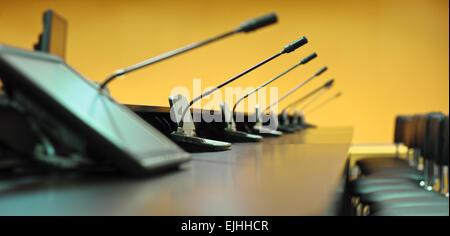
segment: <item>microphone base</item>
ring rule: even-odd
[[[302,130],[312,128],[317,128],[317,127],[316,125],[304,123],[305,124],[297,125],[296,124],[297,130]]]
[[[260,128],[253,128],[253,133],[259,135],[263,136],[264,137],[279,137],[283,135],[283,132],[278,131],[274,130],[264,129],[264,130]],[[262,132],[263,131],[265,132]]]
[[[313,124],[311,124],[305,123],[307,124],[303,124],[303,129],[312,128],[317,128],[317,126]]]
[[[292,125],[279,125],[278,127],[278,131],[280,131],[284,133],[293,133],[297,131],[298,129],[295,127],[290,126]]]
[[[297,124],[293,124],[292,123],[291,128],[295,130],[295,132],[300,131],[304,129],[304,126],[302,125]]]
[[[252,142],[256,143],[257,142],[261,142],[263,139],[263,137],[259,135],[247,133],[245,132],[233,130],[234,129],[225,128],[224,131],[224,135],[225,135],[224,139],[233,143],[247,143]]]
[[[232,145],[231,143],[218,141],[207,139],[202,138],[195,136],[191,136],[176,132],[171,133],[171,139],[175,142],[185,150],[189,152],[210,152],[225,151],[230,149]]]

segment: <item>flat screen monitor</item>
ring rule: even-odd
[[[105,158],[114,162],[118,168],[132,174],[140,174],[151,173],[158,169],[177,166],[189,159],[189,155],[170,140],[126,107],[113,100],[107,93],[101,92],[99,88],[69,66],[61,58],[41,52],[33,52],[0,45],[0,76],[9,95],[14,99],[16,93],[26,97],[30,101],[34,102],[37,108],[33,109],[37,116],[44,111],[73,131],[86,142],[88,152],[93,156]]]
[[[52,10],[48,10],[44,13],[43,20],[43,32],[40,36],[38,44],[35,45],[35,50],[44,52],[56,55],[60,57],[65,60],[66,53],[67,31],[68,27],[67,26],[67,21],[62,17],[56,13]]]

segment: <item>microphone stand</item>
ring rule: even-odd
[[[305,119],[305,114],[309,114],[308,115],[324,106],[334,100],[342,96],[342,94],[343,93],[339,92],[338,93],[329,98],[316,106],[307,111],[303,112],[304,111],[300,111],[300,115],[297,119],[297,124],[298,122],[299,127],[304,128],[313,128],[316,126],[314,125],[308,124]],[[292,118],[295,119],[295,116]]]
[[[251,32],[263,27],[276,23],[278,20],[277,14],[272,13],[256,19],[249,20],[241,24],[241,26],[234,30],[224,33],[220,35],[200,42],[194,43],[184,47],[174,50],[144,61],[134,65],[127,68],[122,69],[118,70],[104,81],[98,88],[103,89],[111,82],[118,77],[162,61],[170,58],[187,52],[200,47],[220,40],[241,32]]]
[[[292,94],[296,91],[304,86],[315,78],[319,76],[323,73],[328,69],[327,67],[323,67],[311,77],[304,81],[275,102],[268,106],[263,112],[269,111],[269,113],[272,117],[272,119],[276,119],[276,121],[278,121],[278,117],[273,115],[274,114],[271,108]],[[267,136],[278,136],[282,135],[282,133],[278,131],[273,130],[275,131],[262,130],[262,122],[260,118],[260,115],[259,108],[260,107],[256,108],[256,113],[257,121],[254,127],[253,128],[253,132],[256,133],[263,133]]]
[[[336,99],[341,97],[342,96],[342,92],[339,92],[337,93],[331,97],[324,101],[320,103],[314,107],[304,112],[306,114],[310,114],[314,112],[322,107],[326,105],[332,101]]]
[[[233,107],[233,112],[232,110],[233,117],[235,117],[236,111],[238,104],[251,95],[255,93],[266,86],[280,78],[297,68],[302,65],[306,64],[313,59],[317,57],[317,55],[314,51],[314,53],[304,58],[297,64],[287,70],[270,80],[261,85],[257,88],[251,91],[237,101]],[[223,111],[226,109],[224,108],[221,110]]]
[[[282,51],[266,59],[254,66],[208,91],[195,98],[186,105],[184,107],[184,102],[185,98],[181,95],[176,95],[178,99],[172,100],[171,107],[171,114],[175,114],[178,118],[178,126],[176,131],[171,134],[173,140],[182,145],[188,144],[190,145],[195,144],[199,144],[204,148],[210,150],[220,150],[216,146],[215,140],[208,140],[206,139],[202,140],[194,134],[188,130],[183,129],[185,128],[184,120],[189,120],[191,116],[190,112],[190,108],[194,103],[211,94],[223,87],[247,74],[282,55],[290,53],[308,43],[307,37],[301,37],[301,38],[290,44],[284,47]],[[177,110],[177,102],[181,102],[181,108]],[[180,114],[177,113],[181,110]],[[221,142],[220,145],[224,146]],[[253,138],[259,138],[258,136]]]
[[[331,79],[321,86],[287,106],[283,109],[281,116],[282,123],[287,126],[289,126],[296,131],[297,131],[303,128],[303,123],[305,123],[301,120],[304,118],[301,110],[299,114],[294,108],[294,113],[292,119],[290,119],[288,114],[288,110],[295,107],[299,104],[303,102],[316,94],[324,90],[324,89],[328,89],[332,87],[334,83],[334,79]]]

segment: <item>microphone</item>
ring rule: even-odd
[[[280,78],[296,68],[302,65],[306,64],[313,59],[317,57],[317,55],[314,51],[314,53],[304,58],[297,64],[287,70],[274,78],[266,82],[257,88],[251,91],[237,101],[234,106],[232,112],[230,112],[227,104],[222,102],[221,106],[222,116],[227,124],[227,126],[224,130],[226,138],[229,138],[235,142],[254,142],[262,140],[262,136],[251,134],[245,132],[237,131],[235,123],[233,119],[237,105],[252,94],[264,87]]]
[[[105,89],[106,85],[118,77],[151,65],[170,58],[192,50],[200,47],[239,33],[248,33],[264,27],[275,23],[279,20],[275,13],[271,13],[255,19],[252,19],[242,23],[239,27],[235,29],[220,35],[200,42],[194,43],[184,47],[171,51],[155,57],[126,68],[118,70],[104,81],[100,86],[100,89]]]
[[[284,108],[284,110],[287,110],[291,108],[296,106],[322,90],[327,88],[331,88],[332,87],[334,83],[334,79],[331,79],[321,86],[307,94]]]
[[[304,112],[304,114],[310,114],[321,108],[326,105],[332,101],[341,97],[342,96],[342,92],[339,92],[337,93],[331,97],[322,102],[314,107]]]
[[[260,116],[264,113],[269,110],[269,115],[273,116],[273,112],[271,108],[292,94],[296,91],[304,86],[315,78],[319,76],[329,69],[327,67],[323,67],[312,76],[297,86],[275,102],[270,105],[260,114],[259,109],[259,107],[256,108],[256,113],[257,121],[253,129],[254,132],[261,133],[261,128],[262,126]],[[270,132],[271,131],[264,130],[265,135],[277,136],[279,136],[283,133],[274,131]],[[277,121],[278,121],[278,117],[273,117]],[[286,130],[287,132],[291,132],[290,130]]]
[[[299,110],[298,117],[293,116],[293,120],[294,122],[296,118],[297,120],[296,124],[300,129],[305,128],[316,127],[313,125],[307,124],[305,120],[305,109],[308,107],[324,94],[330,89],[325,89],[327,90],[323,90],[312,99]],[[341,93],[338,93],[328,100],[332,99],[331,100],[341,96]],[[328,102],[330,101],[325,101]]]
[[[329,89],[333,86],[334,82],[334,79],[331,79],[324,84],[291,104],[284,108],[282,112],[281,119],[283,124],[288,126],[291,125],[291,128],[295,130],[296,131],[300,129],[304,128],[304,122],[301,120],[304,119],[303,114],[302,112],[304,108],[311,104],[321,96]],[[312,101],[307,104],[301,109],[299,114],[296,110],[294,110],[294,114],[291,120],[292,121],[289,121],[289,117],[287,112],[290,107],[291,109],[292,108],[316,94],[318,94],[312,100]],[[321,93],[318,92],[323,92]]]
[[[287,97],[289,96],[302,87],[311,81],[315,78],[319,76],[323,73],[329,69],[326,67],[324,67],[322,68],[312,76],[293,89],[286,94],[275,102],[273,103],[264,110],[264,112],[265,112],[270,109],[275,105],[282,101],[283,100]]]
[[[184,96],[180,95],[175,95],[168,98],[171,107],[170,112],[171,119],[177,121],[178,126],[176,131],[171,133],[172,140],[182,147],[185,150],[189,152],[219,151],[227,150],[231,148],[232,144],[227,142],[222,142],[198,137],[196,133],[196,129],[189,109],[187,113],[186,112],[184,116],[180,116],[183,114],[183,108],[188,106],[188,101]]]
[[[266,82],[257,88],[251,91],[237,101],[234,106],[232,112],[232,114],[235,114],[236,109],[239,103],[241,102],[251,95],[273,82],[290,72],[300,66],[306,64],[313,59],[317,57],[317,53],[314,52],[314,53],[304,58],[297,64],[287,70],[274,78]]]
[[[222,131],[222,139],[235,143],[257,142],[263,141],[263,137],[259,135],[249,133],[241,131],[237,131],[236,124],[233,118],[233,114],[229,109],[227,103],[223,102],[219,105],[221,106],[222,118],[226,125],[226,126]]]
[[[189,107],[185,108],[185,112],[184,110],[183,115],[184,118],[185,114],[190,107],[196,102],[202,99],[203,97],[208,96],[221,88],[238,79],[254,70],[271,61],[284,54],[290,53],[308,43],[307,37],[303,37],[288,45],[280,52],[259,63],[236,76],[219,85],[195,98],[189,103]]]
[[[191,106],[196,102],[204,97],[209,95],[221,88],[236,80],[252,71],[269,62],[284,54],[293,52],[294,51],[299,48],[308,43],[307,37],[303,37],[288,45],[280,52],[276,54],[261,62],[245,71],[234,77],[221,84],[196,98],[189,103],[189,106]]]
[[[309,101],[300,108],[301,111],[303,111],[312,104],[325,94],[328,90],[329,89],[324,89],[322,90],[318,93]],[[327,87],[330,88],[332,87]]]
[[[173,109],[176,102],[171,105],[171,112],[179,112],[181,108],[182,110],[181,114],[177,114],[179,119],[177,131],[172,133],[172,138],[178,142],[182,143],[186,143],[193,144],[192,139],[202,139],[194,135],[190,135],[184,131],[184,121],[188,112],[189,112],[188,116],[191,117],[190,111],[190,107],[196,102],[200,100],[204,97],[208,96],[221,88],[238,79],[256,69],[280,56],[284,54],[290,53],[308,43],[307,37],[301,37],[301,38],[290,44],[284,47],[282,51],[279,52],[265,60],[250,68],[234,77],[221,84],[206,92],[197,97],[191,101],[185,106],[178,109]],[[185,99],[182,95],[176,95],[182,97]],[[210,144],[214,146],[213,142]]]

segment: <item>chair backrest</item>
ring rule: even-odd
[[[442,140],[443,138],[442,146],[442,150],[440,162],[441,165],[448,166],[449,164],[449,116],[447,116],[443,122],[442,127],[442,133],[443,135]]]
[[[405,134],[408,123],[409,122],[412,120],[411,116],[408,116],[400,115],[396,117],[395,127],[394,136],[394,143],[399,144],[404,143],[405,139]]]
[[[417,116],[416,117],[416,131],[414,139],[415,139],[415,148],[421,149],[422,151],[425,147],[426,131],[427,124],[427,120],[429,115],[419,115]]]
[[[445,117],[442,114],[434,113],[429,115],[429,117],[427,120],[425,147],[423,151],[423,158],[437,162],[441,159],[442,145],[443,140],[442,139],[442,125]]]
[[[420,115],[415,115],[410,118],[412,119],[408,121],[405,128],[404,135],[403,140],[404,138],[404,144],[409,148],[416,148],[417,146],[416,135],[417,137],[417,124],[420,120],[422,116]]]
[[[405,127],[403,131],[402,140],[403,144],[408,147],[410,147],[411,139],[410,140],[411,133],[411,129],[413,121],[413,119],[410,119],[412,120],[408,120],[405,124]]]

